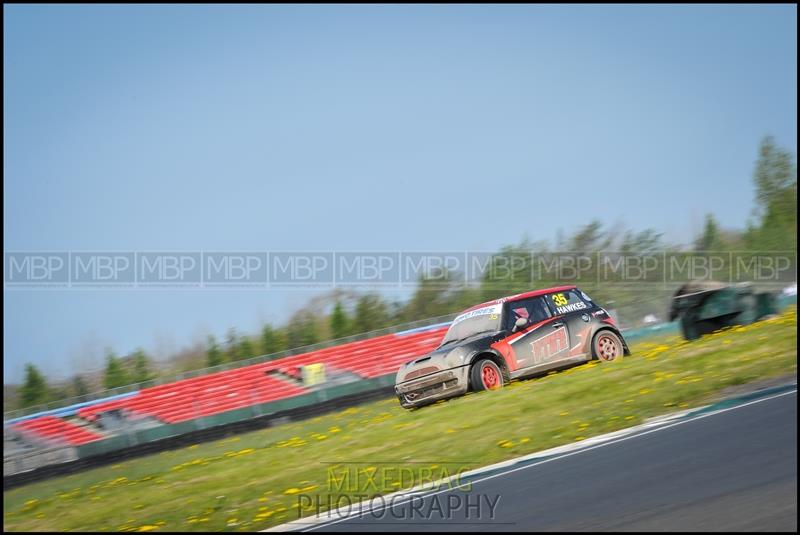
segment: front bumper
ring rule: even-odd
[[[405,408],[417,407],[431,403],[440,399],[444,399],[460,395],[466,392],[468,388],[468,376],[469,366],[462,366],[444,370],[397,384],[395,390],[401,404]]]

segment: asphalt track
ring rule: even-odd
[[[316,531],[634,531],[698,530],[709,531],[797,531],[797,394],[794,390],[692,419],[546,460],[531,461],[528,465],[475,476],[470,490],[445,490],[392,506],[365,511],[360,516],[304,527]]]

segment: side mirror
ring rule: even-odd
[[[514,329],[512,330],[516,331],[523,328],[527,325],[528,321],[526,318],[520,317],[515,321]]]

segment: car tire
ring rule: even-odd
[[[503,387],[503,375],[498,365],[489,359],[481,359],[473,365],[470,371],[470,381],[474,391],[492,390],[496,390]]]
[[[624,347],[621,339],[615,332],[608,330],[602,330],[595,335],[592,342],[592,352],[594,358],[602,362],[616,362],[621,360],[624,354]]]

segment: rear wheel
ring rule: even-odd
[[[503,384],[503,377],[499,366],[489,359],[482,359],[473,365],[471,369],[471,383],[475,391],[492,390],[496,390],[502,388]]]
[[[623,355],[623,345],[620,337],[611,331],[605,330],[596,334],[593,343],[593,352],[595,357],[600,361],[607,362],[617,361],[621,359]]]

